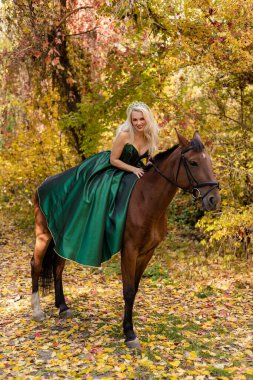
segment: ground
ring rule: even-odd
[[[132,351],[125,346],[122,331],[122,315],[123,311],[122,288],[118,255],[100,269],[89,269],[68,261],[64,275],[64,285],[67,301],[73,312],[73,319],[60,320],[57,311],[54,307],[53,294],[42,298],[42,305],[48,317],[41,324],[31,320],[30,293],[31,288],[30,265],[34,239],[30,228],[26,233],[17,227],[14,222],[2,212],[0,216],[4,226],[0,233],[1,268],[0,277],[0,309],[1,313],[0,328],[0,379],[164,379],[253,379],[253,309],[252,299],[253,291],[252,260],[225,259],[220,257],[207,258],[194,252],[194,245],[188,258],[172,251],[167,242],[163,243],[150,264],[142,281],[135,305],[134,322],[143,349]]]

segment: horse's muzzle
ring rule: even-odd
[[[218,188],[215,188],[203,198],[202,199],[202,205],[204,209],[204,210],[209,211],[215,210],[219,207],[221,199]]]

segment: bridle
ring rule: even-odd
[[[156,172],[169,182],[175,186],[182,189],[183,190],[192,194],[193,198],[196,199],[204,199],[210,192],[216,188],[220,189],[219,184],[220,183],[215,181],[203,182],[198,182],[194,177],[190,169],[188,160],[185,156],[184,154],[191,150],[194,150],[192,146],[189,147],[181,151],[181,154],[179,163],[177,171],[176,180],[175,182],[168,177],[160,171],[158,167],[151,160],[151,165],[152,165]],[[180,186],[177,182],[178,177],[181,164],[184,166],[189,183],[191,188],[185,188]],[[206,187],[206,186],[210,187],[203,196],[198,188]]]

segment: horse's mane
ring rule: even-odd
[[[157,154],[155,156],[152,161],[155,163],[157,163],[162,160],[166,158],[172,154],[179,146],[179,144],[177,144],[168,149],[164,151],[160,152]]]
[[[156,164],[160,162],[162,160],[166,158],[172,154],[179,146],[179,144],[176,144],[170,148],[155,155],[155,156],[152,160],[153,163]],[[204,149],[204,145],[200,141],[196,139],[192,139],[189,146],[190,146],[192,150],[198,152],[202,152]],[[149,170],[152,166],[153,165],[149,164],[146,166],[146,170]]]
[[[162,160],[166,158],[174,152],[179,146],[179,144],[177,144],[164,151],[160,152],[158,154],[157,153],[153,159],[152,157],[152,163],[156,164]],[[146,166],[145,171],[147,171],[153,167],[153,165],[151,163]]]

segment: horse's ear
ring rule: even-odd
[[[177,136],[179,144],[182,148],[185,148],[189,146],[190,144],[190,142],[183,136],[176,130],[178,129],[175,129]]]
[[[195,131],[193,138],[195,140],[199,141],[200,144],[203,144],[201,140],[201,139],[200,135],[198,131]]]

